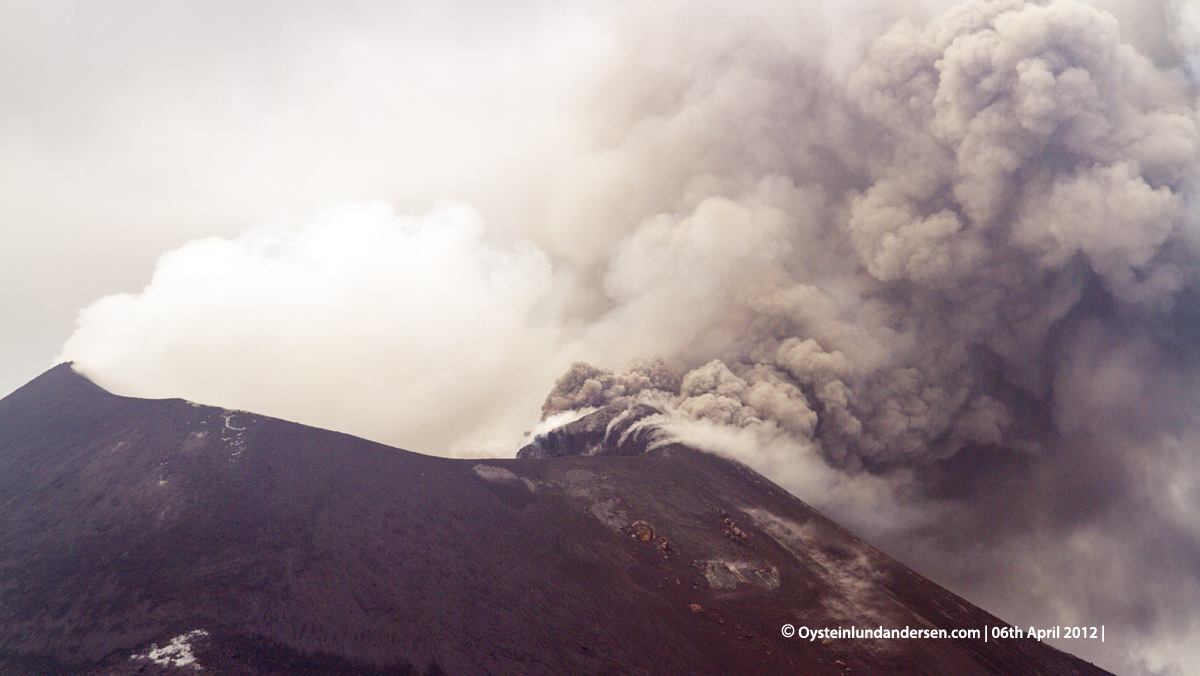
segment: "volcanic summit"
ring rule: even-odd
[[[0,673],[15,675],[213,674],[219,676],[461,674],[1101,674],[1106,672],[1033,639],[932,638],[804,640],[783,635],[782,626],[984,630],[1005,623],[908,569],[745,466],[678,444],[625,433],[607,454],[604,430],[640,413],[634,409],[600,412],[570,429],[545,438],[521,459],[461,460],[430,457],[291,422],[177,400],[145,400],[108,394],[64,363],[0,401]]]

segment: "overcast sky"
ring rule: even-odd
[[[558,377],[571,368],[597,376],[550,408],[575,410],[645,386],[648,360],[661,356],[681,387],[656,392],[681,438],[740,458],[948,586],[1016,623],[1107,623],[1110,644],[1060,646],[1123,672],[1200,674],[1200,506],[1200,347],[1200,137],[1195,89],[1200,66],[1200,8],[1189,0],[1057,0],[541,2],[14,2],[0,0],[0,392],[3,396],[63,358],[122,395],[175,397],[252,410],[444,456],[512,455]],[[611,373],[570,366],[585,360]]]
[[[8,393],[46,368],[73,330],[77,311],[105,294],[140,291],[148,282],[158,256],[190,240],[213,235],[229,237],[266,221],[310,219],[325,206],[351,201],[386,200],[402,213],[424,213],[441,199],[471,203],[497,225],[537,218],[541,192],[556,155],[580,142],[571,123],[584,88],[612,41],[611,16],[561,3],[452,3],[440,2],[252,3],[198,2],[166,3],[3,2],[0,6],[0,173],[1,283],[0,392]]]

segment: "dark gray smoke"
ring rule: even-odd
[[[468,454],[518,445],[513,420],[536,420],[536,403],[572,360],[542,408],[542,429],[624,396],[640,397],[667,411],[660,425],[686,441],[740,458],[870,536],[923,571],[1018,625],[1106,625],[1106,644],[1061,642],[1061,646],[1125,673],[1200,673],[1200,420],[1200,249],[1196,6],[1181,2],[1092,5],[1077,1],[969,0],[939,12],[889,3],[633,3],[616,16],[607,79],[595,86],[577,128],[588,143],[557,151],[525,221],[500,223],[489,242],[469,212],[447,210],[421,220],[327,216],[298,235],[191,244],[163,258],[152,284],[139,296],[104,299],[88,309],[63,354],[100,381],[122,382],[127,393],[169,392],[315,422],[426,451]],[[283,376],[244,383],[248,365]],[[294,294],[294,278],[325,292]],[[238,283],[214,285],[215,269]],[[454,423],[425,413],[452,410]],[[210,308],[199,325],[192,307]]]
[[[1123,40],[1116,17],[1080,2],[964,2],[923,26],[902,20],[868,41],[861,60],[846,69],[788,39],[809,17],[732,28],[715,37],[686,24],[667,46],[645,43],[630,61],[631,80],[649,83],[613,145],[643,167],[662,157],[675,184],[646,190],[670,214],[644,220],[604,260],[604,296],[616,305],[604,318],[670,337],[664,354],[683,375],[680,384],[646,393],[642,364],[620,376],[579,363],[556,385],[543,413],[595,405],[629,393],[672,405],[678,419],[755,431],[749,447],[693,430],[679,435],[730,452],[803,489],[789,462],[811,478],[813,453],[848,477],[817,493],[824,502],[855,481],[893,494],[839,509],[918,565],[1008,616],[1054,623],[1105,623],[1121,634],[1117,646],[1063,645],[1126,671],[1193,669],[1200,661],[1193,639],[1200,624],[1200,479],[1197,475],[1198,235],[1195,203],[1200,142],[1189,53],[1159,65]],[[1182,18],[1173,45],[1190,46]],[[892,519],[864,513],[871,508],[897,509]],[[655,60],[664,53],[686,55],[688,62]]]

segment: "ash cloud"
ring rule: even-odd
[[[764,472],[955,590],[1017,624],[1106,624],[1112,642],[1061,646],[1123,673],[1196,673],[1200,599],[1200,427],[1194,413],[1200,388],[1197,179],[1196,10],[1190,2],[1151,4],[1163,21],[1134,21],[1145,4],[972,0],[946,7],[757,2],[734,9],[716,2],[622,6],[611,69],[579,123],[591,143],[557,156],[530,220],[499,229],[530,244],[513,248],[482,236],[478,219],[453,209],[410,220],[375,214],[404,236],[328,228],[330,249],[296,245],[325,231],[317,223],[285,237],[282,249],[260,245],[259,235],[195,242],[163,258],[152,284],[138,296],[107,298],[86,309],[64,354],[105,385],[125,376],[126,392],[194,396],[344,429],[419,450],[483,453],[541,415],[540,429],[621,397],[636,396],[667,410],[665,428],[684,441],[732,455]],[[310,276],[333,251],[342,256],[332,280]],[[255,394],[237,398],[247,372],[261,373]]]
[[[695,33],[676,35],[691,62],[632,66],[661,93],[628,126],[616,147],[650,165],[653,157],[687,158],[668,214],[648,217],[615,243],[604,265],[604,296],[615,304],[593,331],[657,349],[681,373],[681,386],[655,395],[671,403],[683,436],[753,464],[1004,616],[1059,623],[1106,617],[1128,634],[1118,647],[1068,646],[1126,673],[1172,672],[1197,663],[1189,637],[1196,628],[1199,497],[1191,477],[1195,441],[1197,116],[1187,51],[1164,66],[1123,40],[1116,16],[1080,2],[963,2],[925,24],[902,19],[864,42],[860,60],[850,66],[793,41],[785,13],[731,31],[697,60]],[[579,395],[598,406],[621,376],[588,379],[578,366],[557,385],[549,407]],[[1178,32],[1161,43],[1183,45]]]

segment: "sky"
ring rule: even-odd
[[[1186,0],[609,2],[436,2],[2,2],[0,15],[0,396],[62,360],[120,395],[187,398],[339,430],[420,452],[457,457],[511,457],[528,431],[631,394],[657,404],[675,437],[745,462],[940,583],[1017,625],[1106,624],[1106,642],[1057,644],[1121,674],[1200,674],[1200,420],[1200,214],[1195,203],[1200,172],[1200,5]]]

